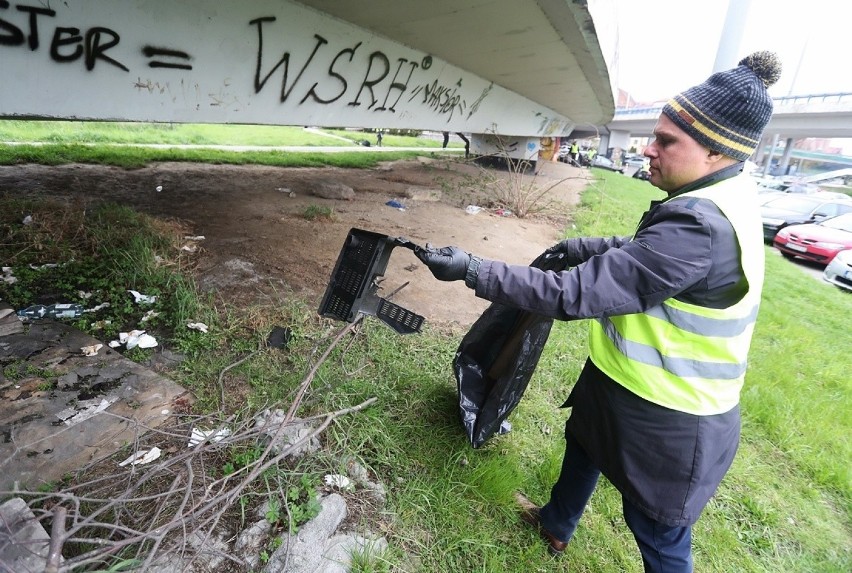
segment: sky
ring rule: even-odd
[[[617,21],[617,63],[610,68],[616,86],[628,92],[638,103],[654,103],[702,82],[714,71],[721,38],[728,22],[728,11],[730,3],[745,17],[740,20],[741,33],[729,34],[727,57],[730,61],[719,69],[731,68],[743,57],[759,49],[777,52],[782,63],[782,76],[769,91],[773,97],[830,93],[852,93],[852,65],[850,61],[852,0],[609,0],[613,5]],[[834,139],[831,144],[841,147],[843,155],[852,155],[852,139]],[[739,47],[733,44],[739,36]]]
[[[666,98],[702,81],[712,73],[729,6],[729,0],[613,0],[618,22],[618,63],[615,72],[616,85],[632,94],[637,101],[650,102]],[[781,78],[770,90],[772,97],[835,92],[852,92],[852,65],[850,61],[852,2],[845,0],[730,0],[740,10],[746,9],[739,50],[734,50],[737,60],[724,68],[733,67],[740,58],[759,50],[772,50],[780,56],[783,67]]]

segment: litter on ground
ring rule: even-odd
[[[190,329],[197,330],[204,333],[208,333],[208,326],[201,322],[189,322],[186,326]]]
[[[133,290],[128,290],[134,297],[134,301],[138,304],[152,304],[157,301],[157,297],[152,295],[146,295],[142,294],[137,291]]]
[[[138,451],[123,461],[119,463],[119,466],[123,467],[127,465],[141,465],[149,463],[159,458],[161,454],[161,451],[158,447],[154,447],[149,450]]]
[[[202,430],[194,427],[191,431],[191,435],[188,443],[188,447],[194,447],[207,440],[214,442],[218,442],[232,434],[230,430],[226,428],[210,430]]]

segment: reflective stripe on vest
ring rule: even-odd
[[[758,311],[763,279],[764,247],[754,185],[747,175],[739,175],[706,188],[680,195],[675,200],[697,197],[712,200],[732,224],[740,247],[741,263],[749,288],[742,300],[725,309],[707,308],[672,299],[641,313],[599,319],[590,323],[590,356],[594,363],[613,380],[645,399],[669,408],[698,415],[710,415],[728,411],[738,403],[747,364],[747,355]]]

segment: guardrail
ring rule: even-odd
[[[835,111],[847,110],[852,111],[852,92],[837,92],[835,93],[828,93],[788,96],[773,98],[774,109],[795,107],[797,112],[803,113],[814,112],[823,112],[830,108]],[[658,116],[664,107],[660,105],[658,106],[628,107],[616,108],[614,119],[642,118]]]
[[[831,93],[804,95],[777,97],[779,98],[773,98],[773,104],[777,106],[794,105],[804,104],[806,105],[814,103],[825,104],[845,104],[848,108],[852,108],[852,93],[844,92],[837,93]]]

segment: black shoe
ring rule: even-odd
[[[542,527],[540,513],[541,508],[534,504],[522,494],[516,493],[516,499],[521,508],[520,515],[522,520],[536,529],[541,537],[548,543],[548,550],[551,555],[556,556],[562,555],[568,543],[558,539],[548,531]]]

